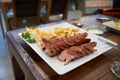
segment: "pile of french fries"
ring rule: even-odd
[[[120,29],[120,22],[115,22],[113,26],[114,28],[119,29]]]
[[[52,36],[58,38],[67,38],[73,36],[77,34],[79,30],[78,28],[55,28],[54,31],[51,32]]]
[[[43,43],[42,40],[43,38],[47,38],[48,39],[53,37],[56,38],[67,38],[73,36],[77,34],[79,30],[79,28],[56,28],[52,31],[48,32],[50,33],[44,31],[39,28],[35,28],[33,29],[29,29],[24,31],[23,33],[29,33],[31,37],[35,39],[37,43],[43,44],[41,43]]]
[[[119,29],[120,29],[120,22],[114,22],[114,25],[113,23],[111,24],[106,25],[114,28]]]

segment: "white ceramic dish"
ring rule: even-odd
[[[87,29],[87,31],[95,34],[103,34],[104,33],[102,29],[96,28],[91,28]]]
[[[21,37],[21,33],[19,33],[19,35],[32,49],[46,62],[54,71],[60,75],[62,75],[73,70],[74,69],[80,66],[93,59],[102,54],[108,50],[112,48],[112,47],[109,46],[97,39],[97,37],[100,37],[92,33],[87,34],[89,35],[87,36],[93,40],[91,41],[93,41],[97,42],[97,46],[96,47],[97,51],[95,51],[95,52],[91,54],[78,59],[69,63],[70,64],[64,65],[64,63],[59,61],[57,58],[58,57],[50,57],[39,47],[38,46],[35,42],[35,44],[31,44],[26,41],[25,40],[25,39]],[[77,27],[66,22],[63,23],[57,24],[41,28],[43,30],[48,31],[56,27]],[[85,30],[81,29],[80,28],[80,33],[86,32]],[[113,43],[115,43],[109,40],[108,41],[109,41]],[[107,42],[107,38],[106,40]]]
[[[113,24],[114,26],[115,22],[116,21],[106,21],[108,22],[104,22],[103,25],[105,25],[107,30],[114,32],[120,33],[120,29],[112,27]]]

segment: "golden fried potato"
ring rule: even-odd
[[[115,22],[113,26],[115,28],[120,29],[120,22]]]
[[[54,31],[51,32],[51,33],[54,37],[61,38],[66,38],[72,36],[73,36],[78,33],[79,29],[77,28],[55,28]]]
[[[117,29],[120,29],[120,22],[115,22],[113,25],[113,23],[106,25]]]
[[[37,43],[43,44],[42,40],[43,38],[47,38],[48,39],[53,37],[58,38],[65,38],[73,36],[78,33],[79,29],[80,28],[56,28],[52,31],[49,33],[46,32],[42,30],[39,29],[41,28],[36,28],[32,29],[28,29],[22,33],[29,33],[31,37],[35,39]]]

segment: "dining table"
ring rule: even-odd
[[[59,75],[37,54],[22,38],[17,34],[22,32],[26,29],[24,28],[22,28],[20,29],[9,31],[7,33],[7,41],[9,50],[10,58],[11,60],[14,73],[15,80],[120,80],[111,72],[110,67],[110,65],[115,61],[120,61],[120,51],[116,49],[113,48],[96,57],[82,65],[67,73],[63,75]],[[100,23],[96,18],[104,16],[104,15],[97,14],[95,15],[89,15],[81,17],[82,21],[87,24],[89,28],[94,25],[98,25],[95,27],[97,27],[101,28],[106,29],[105,26]],[[99,36],[104,37],[120,45],[120,38],[119,33],[108,31],[110,30],[104,30],[104,33],[97,36]],[[66,21],[59,21],[61,22],[57,22],[46,24],[40,25],[36,27],[48,27],[51,25],[60,24],[58,23],[68,22]]]

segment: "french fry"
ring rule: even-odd
[[[120,22],[114,22],[116,23],[112,26],[115,28],[120,29]]]
[[[118,29],[120,29],[120,22],[116,22],[113,24],[108,24],[108,26]]]
[[[77,28],[55,28],[53,32],[50,33],[55,37],[60,38],[64,38],[68,37],[73,36],[76,34],[78,34],[76,33],[80,30]]]

